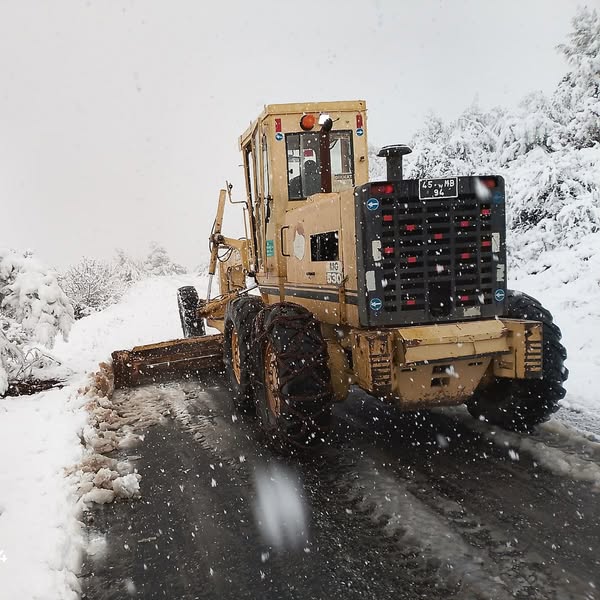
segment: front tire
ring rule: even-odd
[[[475,418],[482,418],[493,424],[508,430],[521,431],[531,431],[537,425],[548,420],[558,409],[558,403],[566,394],[563,384],[568,376],[568,369],[563,365],[568,353],[561,343],[561,331],[553,321],[551,313],[541,305],[539,301],[525,294],[508,290],[506,304],[508,318],[522,319],[538,321],[543,324],[542,379],[522,379],[494,378],[491,384],[477,390],[467,405],[469,411]]]
[[[279,451],[287,453],[296,450],[312,447],[324,442],[331,425],[331,411],[333,397],[326,345],[318,322],[309,311],[298,305],[290,303],[280,303],[264,308],[258,316],[255,327],[257,359],[256,386],[255,391],[257,412],[264,432],[269,442]]]
[[[185,338],[202,336],[206,335],[204,323],[203,319],[198,319],[197,314],[197,309],[201,307],[205,301],[200,299],[194,286],[185,286],[178,288],[177,293],[178,307],[183,334]]]

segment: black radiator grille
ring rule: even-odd
[[[357,237],[363,245],[362,267],[367,271],[372,270],[376,285],[363,289],[366,324],[445,321],[501,314],[505,284],[504,233],[504,192],[502,178],[493,178],[497,183],[495,191],[480,198],[474,193],[473,177],[459,178],[459,197],[419,199],[417,181],[403,181],[395,184],[393,194],[373,196],[368,185],[362,187],[362,201],[365,206],[362,210],[361,232]],[[380,242],[380,257],[370,251],[373,241]],[[380,204],[376,210],[368,209],[364,203],[375,200]],[[379,310],[374,310],[380,305],[371,303],[374,299],[382,301]],[[503,281],[496,281],[499,271]]]

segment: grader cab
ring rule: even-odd
[[[491,175],[404,180],[402,162],[411,149],[402,145],[384,147],[378,154],[387,161],[387,175],[384,181],[369,182],[366,102],[360,101],[268,105],[240,138],[247,195],[242,201],[247,235],[240,241],[221,234],[225,202],[232,199],[230,188],[221,191],[211,238],[208,296],[201,299],[194,288],[181,288],[177,295],[185,339],[113,353],[116,385],[152,380],[160,373],[207,368],[222,360],[235,402],[244,410],[255,410],[267,437],[281,447],[304,447],[321,441],[330,423],[332,402],[345,400],[351,385],[408,410],[466,403],[472,414],[507,428],[528,430],[551,416],[564,394],[566,352],[560,343],[560,332],[548,311],[533,298],[507,289],[505,234],[505,186],[501,176]],[[218,268],[219,296],[212,298],[212,279]],[[223,335],[205,336],[204,321]]]

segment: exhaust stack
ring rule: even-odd
[[[391,145],[382,147],[377,156],[386,158],[387,172],[387,181],[401,181],[403,178],[402,164],[403,160],[403,156],[412,152],[412,149],[406,145],[401,144],[399,145]]]

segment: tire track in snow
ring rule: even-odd
[[[398,448],[386,448],[383,439],[406,426],[392,419],[384,425],[385,415],[378,411],[380,423],[373,424],[373,415],[368,407],[365,411],[338,413],[337,447],[326,448],[320,460],[290,461],[300,467],[315,521],[321,527],[329,527],[332,519],[345,514],[368,520],[361,527],[370,527],[379,532],[382,546],[396,546],[398,566],[424,582],[433,579],[452,588],[461,588],[455,598],[479,598],[594,599],[594,592],[585,581],[574,581],[571,589],[564,587],[543,558],[513,543],[514,526],[505,529],[484,510],[474,514],[452,498],[452,484],[441,490],[436,478],[426,471],[429,452],[420,452],[424,464],[412,470],[397,459]],[[257,426],[242,419],[232,422],[229,394],[220,386],[202,388],[192,381],[163,385],[142,395],[145,402],[156,403],[151,412],[174,417],[214,459],[225,463],[243,480],[250,482],[252,467],[277,459],[257,442]],[[491,442],[485,432],[473,434],[476,451],[489,451]],[[454,456],[445,461],[453,466],[448,476],[470,473]],[[493,467],[512,475],[514,463],[494,460]],[[416,446],[427,443],[417,433]],[[475,422],[489,433],[489,426]],[[478,435],[489,444],[477,441]]]
[[[357,431],[350,443],[387,474],[384,487],[394,480],[400,483],[400,493],[407,491],[435,514],[455,533],[473,548],[484,548],[489,556],[486,565],[493,565],[490,575],[504,578],[511,592],[520,591],[523,598],[590,599],[600,598],[594,586],[598,584],[598,524],[595,496],[575,485],[562,486],[527,461],[515,462],[488,440],[441,413],[415,414],[400,413],[381,403],[359,394],[339,412],[342,425]],[[371,503],[374,512],[386,505],[379,500]],[[370,488],[363,492],[367,496]]]

